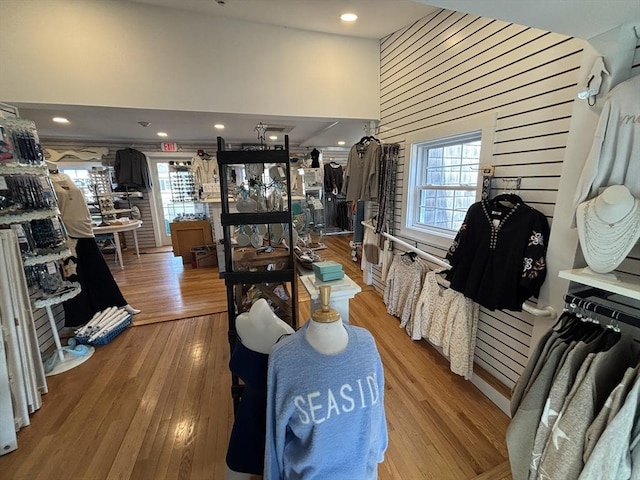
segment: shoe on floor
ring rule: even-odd
[[[133,308],[131,305],[128,304],[123,307],[122,308],[127,312],[133,315],[137,314],[141,312],[141,310]]]

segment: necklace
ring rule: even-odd
[[[637,200],[634,199],[634,203],[631,208],[623,217],[616,221],[611,223],[604,220],[599,216],[597,209],[597,201],[593,200],[593,212],[595,216],[602,224],[606,224],[610,227],[614,227],[617,224],[626,220],[631,214],[635,212],[637,204]]]
[[[638,214],[638,200],[634,200],[634,204],[631,210],[621,219],[613,223],[604,222],[597,214],[594,201],[590,201],[586,203],[583,211],[584,237],[581,242],[585,256],[590,266],[595,270],[602,273],[610,271],[617,267],[626,256],[637,240],[637,234],[640,227],[640,218]]]

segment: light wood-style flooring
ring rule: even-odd
[[[98,347],[92,359],[72,370],[48,379],[49,391],[40,410],[31,416],[32,424],[18,432],[18,450],[0,457],[0,478],[4,480],[113,479],[157,480],[166,479],[224,479],[226,447],[233,419],[228,363],[229,353],[224,285],[214,268],[192,270],[170,254],[149,253],[139,259],[127,256],[124,271],[113,270],[129,303],[143,310],[135,324],[106,346]],[[464,480],[468,479],[511,480],[504,438],[509,419],[470,383],[449,372],[447,360],[425,342],[412,342],[394,317],[387,315],[380,295],[367,285],[363,289],[350,303],[350,322],[369,329],[375,337],[385,367],[385,402],[389,433],[389,448],[379,470],[380,480]],[[340,261],[351,278],[361,283],[359,267],[349,259],[348,237],[329,237],[326,242],[330,249],[319,252],[326,258]],[[309,300],[300,287],[300,319],[309,317]],[[165,320],[173,314],[180,320],[149,323],[155,320]]]

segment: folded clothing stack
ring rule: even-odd
[[[329,261],[316,262],[312,264],[312,267],[316,277],[319,280],[325,282],[342,279],[344,275],[342,264],[334,261],[328,260]]]

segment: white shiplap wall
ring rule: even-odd
[[[406,135],[431,127],[440,126],[482,113],[494,113],[497,119],[493,147],[492,163],[495,167],[495,186],[503,191],[502,177],[522,177],[519,194],[528,204],[544,213],[551,224],[574,100],[576,95],[583,43],[577,39],[491,19],[445,10],[441,10],[386,38],[381,43],[381,117],[379,137],[386,143],[401,144],[396,191],[396,233],[399,232],[403,186],[408,169]],[[510,388],[515,383],[526,363],[534,320],[528,313],[481,310],[475,362]],[[425,251],[441,257],[447,252],[441,247],[400,237]],[[374,270],[374,285],[381,290],[385,287]]]

